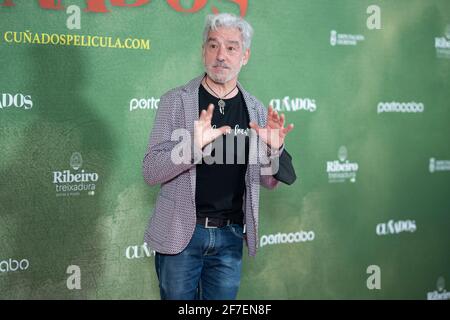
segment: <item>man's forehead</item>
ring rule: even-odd
[[[242,41],[242,37],[240,32],[239,29],[235,28],[219,28],[216,30],[211,30],[208,34],[208,41],[217,41],[232,42],[241,43]]]

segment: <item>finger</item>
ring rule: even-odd
[[[203,109],[200,113],[199,120],[201,121],[205,121],[206,116],[207,112],[204,110]]]
[[[283,129],[283,133],[286,134],[289,132],[293,130],[294,126],[294,124],[290,123],[292,124],[290,124],[285,128]]]
[[[280,127],[283,128],[285,121],[285,115],[283,114],[281,114],[280,119]]]
[[[207,112],[208,120],[212,120],[213,110],[214,110],[214,106],[213,104],[209,104],[207,110]]]
[[[272,119],[273,117],[274,121],[278,122],[279,120],[278,112],[275,110],[273,113]]]
[[[278,114],[274,116],[272,120],[273,120],[273,125],[276,127],[280,127],[280,117],[278,115]]]
[[[269,105],[268,112],[268,119],[270,119],[271,118],[273,113],[273,109],[271,105]]]

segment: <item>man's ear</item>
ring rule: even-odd
[[[243,57],[243,63],[244,67],[248,62],[250,57],[250,49],[246,49],[246,50]]]
[[[205,62],[205,49],[204,45],[202,45],[201,50],[201,59],[204,64]]]

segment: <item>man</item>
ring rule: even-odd
[[[250,46],[253,30],[245,20],[229,14],[220,14],[207,16],[203,40],[203,61],[206,73],[181,87],[173,89],[162,96],[150,137],[149,145],[143,163],[143,176],[149,185],[161,184],[160,192],[145,235],[145,241],[156,251],[155,266],[160,285],[161,299],[235,299],[239,288],[243,245],[244,238],[251,256],[255,256],[258,243],[259,184],[272,190],[279,182],[273,177],[279,155],[283,152],[285,135],[293,129],[293,123],[284,128],[285,118],[270,107],[268,112],[261,103],[247,92],[237,80],[242,66],[247,64],[250,54]],[[173,137],[179,137],[179,130],[186,133],[180,143]]]

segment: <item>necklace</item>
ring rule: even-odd
[[[220,113],[223,114],[224,114],[224,109],[226,105],[225,101],[222,100],[227,97],[232,92],[236,89],[237,85],[228,93],[222,97],[221,97],[209,86],[207,81],[207,77],[205,77],[205,82],[207,86],[219,99],[218,104]]]

